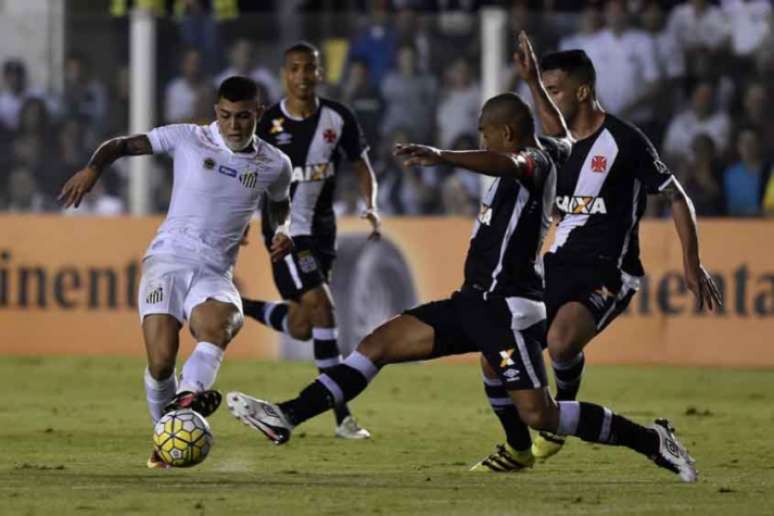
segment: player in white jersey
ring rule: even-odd
[[[270,253],[273,261],[279,260],[292,249],[292,241],[288,235],[289,193],[291,166],[289,158],[275,147],[255,136],[256,124],[263,111],[258,102],[258,89],[252,79],[232,76],[221,84],[215,109],[216,121],[207,126],[181,124],[158,127],[145,134],[111,139],[101,145],[85,168],[75,174],[65,185],[60,196],[66,207],[79,205],[83,197],[94,185],[104,169],[121,156],[167,153],[174,159],[174,181],[168,215],[145,253],[138,303],[147,354],[148,365],[145,374],[145,388],[149,410],[154,424],[166,411],[188,407],[206,416],[217,410],[222,396],[212,388],[226,348],[243,324],[242,302],[233,282],[233,268],[243,234],[264,192],[270,202],[270,216],[276,229]],[[175,366],[180,330],[185,321],[198,344],[184,365],[178,382]],[[154,452],[148,462],[148,467],[166,467]]]

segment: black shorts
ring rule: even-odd
[[[449,299],[428,303],[408,310],[403,313],[412,316],[434,328],[435,333],[434,346],[432,358],[472,352],[481,352],[501,379],[505,388],[511,390],[536,389],[548,386],[542,352],[544,347],[546,330],[545,309],[542,303],[521,298],[491,298],[485,301],[479,293],[455,292]]]
[[[558,263],[550,253],[544,256],[545,278],[545,298],[549,327],[561,306],[571,302],[579,302],[589,309],[594,318],[597,332],[601,332],[619,315],[624,311],[639,287],[639,278],[630,275],[613,266]]]
[[[294,244],[294,250],[278,262],[272,264],[274,281],[277,288],[283,299],[296,301],[306,292],[314,289],[325,283],[329,283],[332,270],[335,259],[335,252],[323,250],[316,246],[312,238],[301,236],[293,238]]]

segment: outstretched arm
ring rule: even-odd
[[[479,174],[497,177],[510,177],[516,179],[528,179],[533,178],[539,167],[536,167],[533,158],[526,152],[515,154],[502,153],[485,150],[458,151],[442,150],[428,146],[416,144],[397,144],[394,151],[394,155],[405,158],[405,166],[430,166],[444,164],[466,169]]]
[[[381,220],[377,208],[377,202],[378,184],[367,153],[363,152],[361,159],[353,162],[354,172],[358,179],[358,186],[366,206],[366,210],[362,213],[361,218],[367,219],[371,226],[372,230],[369,240],[375,240],[380,238],[380,232]]]
[[[722,304],[722,297],[714,281],[711,276],[702,265],[699,255],[698,231],[694,207],[691,201],[678,181],[673,177],[669,184],[662,190],[662,194],[666,197],[671,206],[672,217],[682,246],[684,273],[687,286],[697,299],[701,308],[706,304],[708,308],[712,310]]]
[[[519,35],[519,49],[514,55],[514,60],[519,74],[527,84],[530,90],[540,122],[546,135],[561,138],[570,138],[570,134],[563,117],[558,109],[549,96],[543,84],[537,59],[529,39],[523,30]]]
[[[84,195],[90,191],[96,183],[104,169],[121,157],[152,154],[152,147],[150,141],[146,135],[138,135],[134,136],[113,138],[103,143],[95,152],[86,166],[71,177],[65,184],[57,200],[64,200],[64,208],[72,206],[78,207]]]

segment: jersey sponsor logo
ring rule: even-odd
[[[323,163],[319,164],[308,165],[304,167],[294,167],[291,180],[294,182],[301,182],[322,181],[334,176],[334,166],[330,163]]]
[[[150,292],[146,297],[146,304],[155,304],[161,302],[163,299],[163,287],[159,286]]]
[[[478,220],[481,224],[489,226],[491,223],[492,215],[492,211],[491,207],[485,204],[482,204],[479,211]]]
[[[583,196],[557,196],[556,201],[556,205],[558,209],[565,213],[572,214],[607,214],[606,204],[603,197]]]
[[[310,251],[303,251],[298,254],[298,265],[302,272],[308,274],[317,270],[317,265],[316,261],[314,257]]]
[[[216,164],[216,163],[213,158],[209,157],[208,157],[204,159],[203,163],[203,167],[208,170],[210,170],[214,168]]]
[[[336,131],[330,128],[327,128],[323,133],[323,137],[327,143],[331,144],[335,142],[337,135]]]
[[[256,172],[250,172],[239,175],[239,179],[242,185],[246,188],[251,189],[255,189],[257,185],[257,181],[258,175]]]
[[[283,126],[285,119],[281,117],[279,118],[272,119],[272,126],[269,132],[272,134],[282,133],[284,130]]]
[[[511,357],[515,350],[515,348],[510,348],[512,349],[498,352],[502,359],[500,365],[501,368],[506,368],[506,367],[515,365],[515,363]]]
[[[599,173],[604,173],[607,168],[607,157],[600,155],[595,155],[591,161],[591,168],[592,172]]]
[[[234,178],[235,176],[236,178],[238,174],[237,170],[222,165],[218,167],[218,173]]]

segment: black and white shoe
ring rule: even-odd
[[[290,438],[293,426],[289,423],[279,407],[266,401],[260,400],[239,392],[229,392],[227,396],[227,405],[233,416],[241,421],[246,425],[261,432],[270,440],[278,445],[286,443]]]
[[[216,389],[196,392],[186,391],[179,392],[172,401],[164,407],[164,414],[172,411],[186,409],[190,409],[198,413],[205,418],[215,412],[220,405],[222,400],[221,394]]]
[[[698,478],[698,474],[694,466],[695,460],[689,455],[687,450],[680,442],[677,438],[673,427],[667,419],[658,419],[649,427],[658,433],[659,439],[659,452],[651,458],[658,466],[665,468],[679,475],[684,482],[696,482]]]

